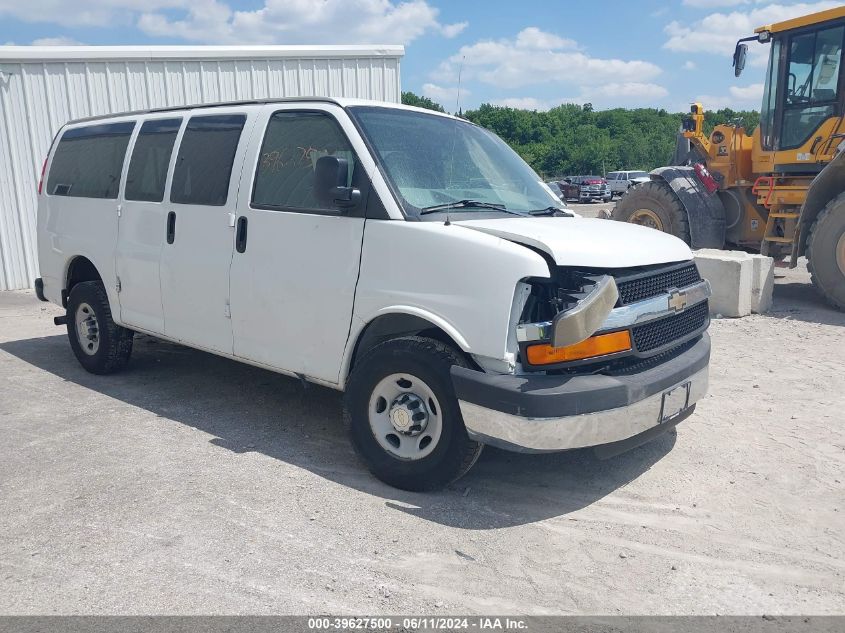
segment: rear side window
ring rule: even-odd
[[[167,174],[174,143],[182,120],[177,119],[146,121],[140,130],[134,146],[127,176],[125,200],[159,202],[163,200]]]
[[[246,120],[246,115],[215,115],[213,116],[196,116],[189,120],[180,145],[173,177],[170,200],[175,203],[217,206],[226,205],[231,174],[238,143]]]
[[[353,150],[337,122],[329,114],[312,112],[276,112],[268,123],[259,158],[252,198],[253,207],[279,209],[330,210],[325,205],[318,201],[313,194],[314,174],[317,160],[322,156],[333,155],[348,160],[347,187],[351,184],[355,161]]]
[[[67,130],[62,136],[53,157],[47,184],[48,195],[108,199],[117,198],[122,170],[128,144],[136,122],[115,123],[94,125]]]

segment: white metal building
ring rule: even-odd
[[[29,288],[38,275],[35,232],[36,222],[36,191],[42,165],[53,136],[66,121],[89,116],[169,106],[293,96],[338,96],[400,102],[400,59],[404,54],[403,46],[262,46],[112,47],[28,47],[0,46],[0,290]]]

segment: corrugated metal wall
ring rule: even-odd
[[[166,59],[164,49],[157,55],[130,55],[121,57],[117,48],[93,50],[89,59],[78,59],[84,51],[75,48],[70,61],[13,59],[20,47],[0,47],[0,290],[28,288],[38,275],[36,247],[36,189],[42,165],[53,136],[68,119],[159,107],[223,101],[299,96],[351,97],[396,102],[400,100],[399,65],[402,47],[368,51],[339,52],[314,49],[312,58],[300,47],[293,51],[271,46],[260,56],[244,58],[244,50],[220,49],[226,54],[198,60],[194,54]],[[107,52],[112,58],[101,58]]]

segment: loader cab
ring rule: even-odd
[[[814,163],[824,156],[825,160],[837,143],[829,143],[845,110],[845,91],[843,87],[843,46],[845,42],[845,18],[773,33],[762,29],[757,38],[760,42],[771,41],[760,120],[761,150],[773,152],[792,151],[783,156],[775,156],[774,164],[793,164],[806,161]]]

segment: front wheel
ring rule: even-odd
[[[468,437],[453,388],[450,371],[453,365],[465,366],[464,359],[452,348],[436,340],[420,337],[404,337],[379,344],[357,362],[348,382],[344,398],[344,418],[354,447],[372,473],[385,483],[404,490],[421,491],[440,489],[465,474],[478,458],[483,446]]]
[[[650,181],[636,187],[630,187],[617,203],[612,214],[612,219],[641,225],[671,234],[690,244],[690,236],[689,225],[686,211],[677,196],[664,181]]]
[[[107,295],[103,284],[98,281],[76,283],[69,294],[67,304],[67,330],[70,343],[74,353],[83,368],[94,374],[109,374],[123,369],[128,362],[132,351],[134,332],[118,325],[113,321]]]
[[[837,309],[845,311],[845,192],[827,204],[812,225],[807,240],[806,254],[812,282],[830,304]]]

